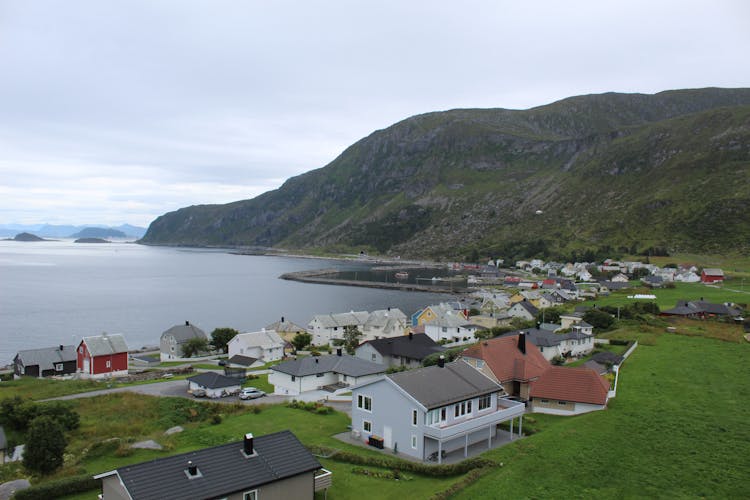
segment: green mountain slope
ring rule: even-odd
[[[662,249],[699,252],[750,251],[750,100],[750,89],[700,89],[663,92],[653,95],[615,93],[574,97],[529,110],[467,109],[418,115],[376,132],[352,145],[327,166],[290,179],[279,188],[253,199],[222,205],[188,207],[157,218],[141,241],[148,244],[277,246],[291,248],[325,248],[342,250],[364,247],[391,254],[430,257],[477,255],[571,256],[593,251]]]

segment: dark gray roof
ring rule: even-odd
[[[509,332],[500,336],[504,337],[513,336],[523,333],[526,333],[526,338],[537,347],[553,347],[559,345],[562,341],[572,339],[577,340],[589,338],[590,336],[580,332],[574,331],[562,334],[559,334],[546,330],[534,328],[524,329]]]
[[[384,373],[388,367],[381,364],[371,362],[345,354],[340,356],[334,355],[305,357],[294,360],[281,363],[271,367],[271,370],[296,376],[304,376],[322,373],[333,372],[356,377],[380,373]]]
[[[529,302],[524,300],[524,301],[517,302],[514,306],[517,305],[527,310],[527,312],[533,316],[537,315],[539,311],[534,305]]]
[[[495,392],[501,391],[502,387],[462,360],[446,363],[443,368],[436,365],[428,367],[387,375],[391,380],[426,408],[431,409],[447,405],[452,403]]]
[[[208,338],[204,331],[188,322],[184,324],[176,325],[163,332],[161,336],[163,338],[168,335],[170,335],[174,337],[177,343],[183,343],[193,338],[207,339]]]
[[[76,347],[72,345],[63,345],[43,348],[19,351],[16,356],[24,367],[38,365],[40,370],[49,370],[54,368],[55,363],[67,362],[76,360]]]
[[[237,354],[231,357],[227,360],[231,364],[236,364],[244,366],[250,366],[256,362],[257,358]]]
[[[609,370],[607,366],[599,363],[593,360],[589,360],[584,363],[583,366],[590,369],[595,371],[597,374],[601,375],[606,374]]]
[[[415,334],[411,337],[407,335],[390,338],[386,338],[373,340],[363,343],[371,346],[382,355],[387,356],[399,356],[417,360],[421,360],[434,353],[445,350],[444,347],[440,346],[426,334]]]
[[[228,377],[214,372],[205,372],[187,378],[188,381],[195,383],[203,387],[211,389],[216,389],[240,385],[240,382],[235,378]]]
[[[591,360],[601,364],[608,364],[613,365],[622,363],[623,357],[614,353],[607,351],[603,351],[594,354],[591,358]]]
[[[116,471],[133,500],[148,499],[170,500],[175,499],[204,499],[225,497],[232,493],[250,490],[266,484],[319,469],[321,465],[289,430],[254,438],[254,449],[258,454],[246,458],[243,452],[243,441],[236,442],[119,468]],[[199,477],[189,478],[186,472],[188,460],[198,467]],[[311,478],[310,495],[313,487]]]

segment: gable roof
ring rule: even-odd
[[[518,381],[527,381],[539,377],[551,366],[534,344],[528,341],[525,342],[525,355],[519,348],[519,335],[511,335],[491,339],[480,342],[463,351],[462,356],[475,358],[484,360],[487,366],[501,383],[513,380]]]
[[[271,370],[295,376],[306,376],[321,373],[332,372],[339,373],[344,375],[357,377],[385,372],[387,367],[381,364],[371,362],[346,354],[341,355],[311,356],[288,361],[272,366]]]
[[[210,389],[216,389],[241,385],[241,381],[236,378],[229,377],[213,372],[204,372],[187,378],[188,381]]]
[[[265,327],[265,330],[272,330],[278,333],[287,333],[306,332],[306,328],[298,325],[290,321],[288,321],[282,316],[281,320],[271,324]]]
[[[704,274],[710,276],[724,276],[724,273],[722,269],[716,268],[706,268],[702,270]]]
[[[377,339],[365,342],[358,347],[365,345],[369,345],[383,356],[397,356],[404,357],[420,361],[431,354],[445,350],[427,335],[423,333],[419,334],[407,335],[397,337]]]
[[[82,342],[86,344],[89,353],[93,356],[97,356],[115,354],[123,352],[128,352],[128,347],[122,334],[103,334],[99,336],[94,336],[84,337]]]
[[[365,311],[360,311],[356,312],[352,311],[347,313],[343,313],[320,315],[314,315],[310,323],[311,324],[316,321],[324,328],[343,327],[353,325],[363,325],[369,316],[369,312]]]
[[[285,345],[285,341],[280,337],[276,331],[270,330],[262,330],[255,332],[241,333],[235,336],[230,342],[238,342],[246,346],[257,347],[264,349],[268,349],[282,347]]]
[[[537,315],[539,311],[534,305],[529,302],[524,300],[516,303],[509,309],[512,309],[518,307],[520,307],[526,310],[531,316],[535,316]]]
[[[235,492],[251,490],[260,486],[321,468],[321,464],[317,460],[289,430],[253,438],[253,447],[257,454],[247,457],[243,451],[243,441],[240,441],[123,467],[115,471],[133,499],[156,498],[166,500],[191,498],[195,499],[223,497]],[[198,468],[199,476],[190,478],[186,472],[188,460]],[[96,476],[100,478],[112,473]]]
[[[184,343],[193,338],[209,339],[208,338],[204,331],[186,321],[185,324],[176,325],[163,332],[161,336],[162,339],[169,335],[173,336],[178,344]]]
[[[450,363],[446,363],[442,368],[437,365],[386,375],[389,379],[426,408],[431,409],[447,405],[452,403],[503,390],[502,386],[489,378],[463,361],[458,360]]]
[[[22,365],[26,367],[31,366],[38,365],[40,370],[45,370],[54,369],[54,364],[64,362],[76,361],[77,357],[76,351],[76,347],[72,345],[57,346],[18,351],[15,359],[20,360]]]
[[[552,366],[531,384],[530,397],[544,398],[575,402],[603,405],[607,402],[609,387],[609,383],[593,370],[586,368],[573,368],[557,366]]]

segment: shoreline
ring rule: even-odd
[[[446,285],[423,285],[408,283],[390,282],[378,282],[362,280],[346,280],[327,277],[338,273],[340,271],[333,269],[324,269],[320,270],[310,270],[285,273],[278,277],[281,279],[307,283],[322,284],[342,286],[353,286],[382,289],[425,292],[456,295],[463,295],[471,290],[467,287],[457,287],[452,284]]]

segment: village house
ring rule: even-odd
[[[187,378],[188,384],[188,393],[195,395],[197,390],[204,391],[206,397],[211,398],[218,398],[238,394],[241,388],[242,380],[234,377],[230,377],[213,372],[204,372]]]
[[[312,344],[320,346],[327,345],[333,345],[334,340],[343,340],[344,331],[346,327],[357,327],[361,333],[362,327],[369,317],[369,312],[365,311],[352,312],[346,313],[315,315],[308,325],[308,330],[312,336]]]
[[[346,388],[352,385],[373,379],[385,373],[387,366],[344,354],[339,347],[335,355],[305,357],[280,363],[271,367],[271,372],[268,377],[269,383],[273,385],[275,394],[296,396],[313,391],[322,390],[333,392]]]
[[[190,339],[197,338],[208,342],[208,338],[204,331],[187,321],[184,324],[176,325],[170,328],[161,334],[160,341],[160,357],[161,361],[171,361],[184,359],[183,347]]]
[[[724,317],[735,318],[740,317],[742,313],[741,309],[730,304],[722,304],[712,303],[705,301],[701,298],[701,300],[695,301],[679,300],[674,308],[661,311],[660,316],[676,316],[697,319],[704,319],[714,317]]]
[[[237,355],[251,357],[264,363],[275,361],[284,358],[284,350],[285,342],[274,330],[263,330],[256,332],[242,333],[234,336],[228,343],[228,354],[230,358]]]
[[[468,319],[468,311],[460,302],[449,302],[428,306],[415,312],[411,317],[411,323],[413,327],[428,323],[440,317],[448,315],[462,315],[464,319]]]
[[[85,337],[79,344],[77,350],[77,371],[83,378],[98,378],[124,376],[128,374],[128,348],[123,335],[102,333],[102,335]]]
[[[519,318],[523,320],[530,321],[534,320],[539,312],[539,311],[534,305],[529,302],[525,301],[521,301],[514,304],[508,310],[507,314],[512,317]]]
[[[468,447],[475,443],[486,442],[489,449],[498,432],[498,423],[518,421],[519,435],[525,409],[523,403],[504,399],[505,392],[502,386],[461,361],[446,364],[442,358],[437,365],[388,375],[352,387],[352,435],[376,447],[387,449],[421,460],[433,460],[441,464],[443,454],[462,449],[464,458],[468,453]]]
[[[291,342],[297,334],[304,333],[308,333],[306,328],[296,324],[288,320],[283,316],[279,319],[281,320],[265,326],[264,330],[269,331],[275,331],[285,342]]]
[[[430,322],[422,324],[419,328],[424,328],[424,333],[434,341],[439,343],[452,344],[457,345],[476,341],[475,333],[483,327],[472,323],[461,313],[456,313],[449,311]]]
[[[708,283],[723,282],[725,278],[723,270],[716,268],[705,268],[701,273],[701,282]]]
[[[445,349],[439,345],[426,334],[415,334],[411,332],[407,335],[397,337],[372,340],[361,343],[355,350],[355,357],[387,366],[412,368],[420,367],[424,358],[435,353],[441,352]]]
[[[36,349],[24,350],[18,352],[13,360],[13,366],[14,374],[19,376],[46,377],[56,375],[63,375],[75,373],[77,364],[76,347],[73,345],[61,345]]]
[[[316,491],[326,490],[331,484],[331,475],[291,432],[287,430],[256,437],[251,433],[245,434],[244,440],[125,466],[93,477],[102,483],[101,500],[142,500],[149,499],[172,500],[195,499],[268,500],[313,499]]]
[[[382,310],[378,310],[371,312],[362,326],[361,330],[362,336],[360,341],[364,341],[401,336],[405,333],[407,326],[407,317],[399,308],[389,308]]]
[[[594,335],[583,333],[580,329],[576,329],[567,333],[557,333],[540,327],[528,329],[521,331],[510,332],[502,336],[515,336],[525,332],[527,342],[530,342],[538,348],[547,361],[550,361],[557,357],[564,358],[575,358],[587,355],[593,351],[594,347]]]
[[[576,368],[557,366],[551,366],[532,384],[529,403],[532,412],[562,415],[575,415],[605,409],[608,402],[610,385],[606,380],[595,371],[585,367]]]

